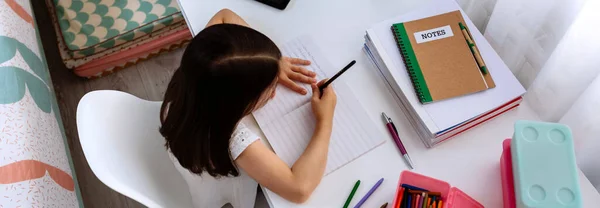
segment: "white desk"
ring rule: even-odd
[[[363,37],[367,28],[376,23],[407,12],[430,2],[425,1],[373,0],[293,0],[284,12],[251,0],[179,0],[181,7],[194,34],[202,30],[212,15],[222,8],[229,8],[244,18],[251,26],[264,33],[280,45],[297,36],[304,34],[311,34],[333,65],[341,66],[355,58],[357,63],[350,72],[339,78],[348,83],[371,117],[374,122],[381,122],[380,131],[388,135],[380,117],[381,112],[385,112],[395,120],[402,139],[416,167],[416,172],[444,180],[466,192],[487,207],[502,207],[502,198],[499,162],[503,140],[512,135],[514,121],[518,119],[538,120],[537,116],[525,102],[519,107],[483,125],[454,138],[432,149],[426,149],[387,89],[383,80],[362,51]],[[395,145],[390,139],[384,144],[329,175],[324,178],[309,200],[305,204],[297,205],[289,202],[270,191],[265,191],[266,197],[272,207],[338,207],[342,206],[356,180],[361,179],[361,185],[351,205],[355,204],[379,178],[385,177],[384,183],[362,207],[378,207],[384,203],[392,201],[400,171],[407,169]],[[585,208],[600,205],[600,195],[580,171],[580,181]],[[257,125],[253,125],[253,130],[260,132]]]

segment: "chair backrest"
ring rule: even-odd
[[[187,185],[171,161],[164,145],[165,141],[158,131],[160,125],[159,116],[161,102],[153,102],[140,99],[124,92],[104,90],[87,93],[79,103],[76,116],[80,142],[86,158],[94,174],[105,184],[116,191],[133,199],[149,207],[192,207],[192,202]]]

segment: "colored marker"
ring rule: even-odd
[[[405,189],[402,187],[401,186],[399,192],[398,190],[398,195],[396,197],[397,199],[395,204],[393,204],[392,208],[398,208],[402,201],[404,194]]]
[[[414,186],[407,184],[401,184],[401,186],[407,189],[409,189],[421,191],[428,191],[428,190]]]
[[[385,178],[381,178],[367,193],[354,207],[354,208],[358,208],[361,207],[372,194],[382,183],[384,179]]]
[[[345,208],[349,208],[348,207],[354,195],[360,184],[360,180],[357,180],[357,181],[354,186],[352,190],[343,207]]]

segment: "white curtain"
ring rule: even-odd
[[[457,1],[520,81],[529,90],[524,99],[538,114],[544,121],[564,123],[571,127],[575,140],[575,149],[579,167],[600,192],[600,0],[457,0]]]

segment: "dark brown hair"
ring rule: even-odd
[[[162,125],[159,132],[166,138],[166,146],[178,160],[181,166],[196,174],[200,175],[205,171],[212,176],[239,176],[238,171],[231,160],[229,148],[230,139],[237,124],[243,117],[251,113],[268,89],[275,85],[277,75],[279,71],[280,50],[268,37],[253,29],[239,25],[227,24],[218,24],[205,29],[195,36],[184,52],[180,66],[175,72],[168,86],[161,109],[161,117]]]

